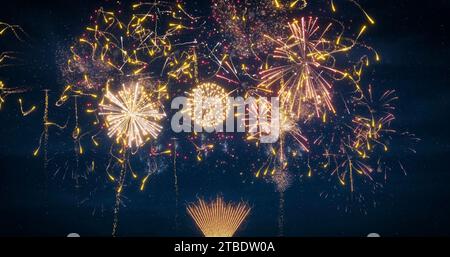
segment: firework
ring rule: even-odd
[[[122,84],[122,90],[115,94],[107,88],[104,98],[101,102],[99,115],[104,117],[105,125],[108,129],[108,136],[115,139],[116,143],[121,146],[120,157],[116,157],[111,153],[112,157],[118,160],[120,168],[120,173],[117,180],[109,171],[108,176],[111,180],[118,183],[114,212],[113,230],[111,235],[115,236],[118,228],[119,211],[121,203],[121,197],[127,173],[130,172],[134,178],[138,177],[133,171],[129,158],[129,151],[136,153],[139,148],[152,139],[156,139],[161,131],[162,127],[159,123],[166,115],[161,108],[158,99],[147,89],[142,85],[137,82],[129,85]],[[140,189],[143,190],[151,174],[147,174],[142,180]],[[109,170],[109,164],[107,169]]]
[[[130,159],[150,141],[156,141],[162,130],[161,122],[166,116],[161,106],[169,97],[169,86],[180,83],[192,84],[194,88],[186,93],[188,99],[186,111],[196,126],[208,131],[220,127],[228,117],[230,92],[220,85],[203,81],[222,80],[247,94],[257,96],[257,101],[248,107],[252,117],[268,117],[249,124],[247,139],[253,141],[272,134],[279,135],[279,141],[261,146],[266,158],[253,174],[274,185],[280,194],[279,230],[283,234],[284,218],[284,194],[298,174],[293,171],[307,172],[309,178],[316,171],[326,175],[326,179],[348,186],[354,191],[358,174],[366,181],[377,183],[375,176],[380,173],[381,159],[390,147],[391,124],[395,119],[391,103],[397,98],[391,90],[381,97],[383,104],[375,106],[371,91],[360,85],[363,70],[370,62],[366,49],[379,61],[378,53],[358,41],[369,26],[364,25],[353,37],[347,37],[347,30],[352,27],[331,18],[299,17],[295,11],[304,10],[313,4],[305,0],[279,1],[267,0],[213,0],[212,15],[213,23],[205,22],[199,30],[207,31],[207,39],[204,34],[192,41],[185,31],[192,30],[199,19],[187,13],[182,5],[162,2],[136,4],[128,11],[109,11],[99,8],[84,32],[70,49],[64,64],[63,74],[67,84],[56,106],[62,106],[70,99],[74,99],[75,126],[72,135],[77,155],[83,153],[81,142],[84,135],[89,135],[95,147],[99,145],[97,138],[104,134],[114,140],[109,152],[109,161],[106,171],[110,180],[116,184],[113,235],[117,234],[119,209],[122,204],[122,194],[128,177],[139,178],[142,191],[154,172],[140,176],[132,170]],[[221,197],[210,203],[200,200],[197,204],[188,206],[188,212],[205,236],[232,236],[251,211],[246,204],[226,204]],[[178,227],[179,178],[177,173],[178,145],[174,140],[173,149],[165,152],[152,148],[149,156],[154,157],[164,153],[173,154],[173,176],[175,196],[175,227]],[[216,140],[206,141],[203,133],[201,142],[192,141],[199,162],[214,150]],[[273,105],[261,96],[276,96],[281,100],[278,131],[274,132],[270,122],[274,117]],[[97,119],[88,125],[102,125],[81,135],[84,119],[77,117],[84,110]],[[45,107],[43,145],[48,141],[48,94]],[[349,0],[362,10],[368,22],[374,25],[374,21],[356,2]],[[327,1],[335,13],[339,8],[334,1]],[[6,86],[0,83],[0,92],[6,92]],[[341,85],[351,84],[342,90]],[[89,161],[93,171],[94,162]]]
[[[212,83],[202,83],[194,88],[191,92],[187,93],[188,99],[186,109],[189,115],[195,124],[206,130],[220,127],[227,118],[228,110],[228,98],[229,94],[222,88],[216,84]]]
[[[83,153],[82,136],[90,136],[93,146],[97,147],[101,144],[98,140],[101,128],[91,128],[101,124],[98,116],[104,116],[109,132],[109,137],[114,137],[116,142],[126,148],[139,149],[144,143],[158,135],[161,129],[157,122],[165,115],[156,107],[158,102],[167,96],[167,89],[168,81],[164,81],[163,71],[168,67],[177,66],[172,64],[174,57],[173,47],[171,38],[184,30],[185,26],[176,26],[171,21],[175,20],[180,23],[184,21],[186,15],[181,11],[182,7],[163,2],[157,3],[141,3],[131,6],[131,10],[125,12],[100,8],[96,10],[84,32],[70,48],[69,53],[62,52],[64,62],[60,65],[64,81],[67,85],[56,104],[60,108],[70,99],[74,99],[75,111],[75,127],[72,135],[78,154]],[[85,119],[77,117],[83,112],[78,112],[79,107],[87,111],[84,112],[95,116],[95,121],[88,124],[80,124]],[[117,95],[108,89],[127,84]],[[99,108],[103,115],[99,115],[99,110],[95,108],[101,95],[104,95]],[[89,127],[88,132],[81,134],[81,127]],[[168,27],[159,25],[168,22],[172,23]],[[143,112],[136,117],[133,112]],[[137,97],[133,99],[125,97]],[[114,158],[123,161],[122,158]],[[139,86],[135,83],[146,86]],[[123,111],[124,115],[119,114]]]
[[[358,105],[366,110],[365,112],[357,115],[352,119],[354,137],[352,146],[361,156],[365,158],[368,156],[367,152],[373,152],[377,145],[382,147],[383,151],[387,151],[389,150],[387,145],[381,141],[385,134],[395,133],[395,130],[391,129],[391,124],[395,119],[395,115],[392,113],[395,109],[393,102],[398,99],[394,90],[389,90],[383,93],[378,99],[374,99],[371,86],[369,88],[368,96],[366,101],[362,100],[358,101]],[[375,106],[377,102],[381,106]]]
[[[205,237],[232,237],[249,214],[251,209],[248,205],[242,202],[238,204],[225,203],[223,199],[218,197],[213,202],[208,203],[201,199],[197,204],[189,205],[187,208],[188,213],[194,220],[199,229],[201,230]]]
[[[205,34],[207,38],[202,44],[206,44],[208,53],[205,55],[217,64],[218,68],[215,76],[228,82],[245,87],[252,84],[258,80],[258,69],[267,64],[267,56],[279,44],[274,39],[290,37],[285,30],[293,20],[307,11],[336,20],[332,18],[339,8],[335,1],[324,0],[320,1],[294,0],[213,0],[211,8],[214,27],[205,26]],[[360,10],[372,26],[375,22],[361,6],[360,4],[352,0],[345,0],[337,2],[350,2]],[[213,40],[218,42],[210,48],[207,43]],[[341,33],[338,44],[345,41]],[[323,4],[330,4],[330,9],[323,8]],[[343,28],[351,24],[338,24]]]
[[[113,228],[112,235],[115,236],[118,228],[119,211],[121,203],[121,197],[127,173],[130,172],[135,179],[139,177],[134,173],[129,160],[129,151],[134,154],[146,143],[152,139],[156,139],[161,131],[162,127],[159,123],[166,115],[161,108],[157,97],[151,94],[154,92],[149,90],[137,82],[129,85],[122,84],[122,90],[115,94],[107,88],[104,98],[101,102],[99,115],[104,117],[105,125],[108,129],[108,136],[115,139],[116,143],[122,147],[119,153],[121,156],[117,157],[111,152],[112,158],[117,159],[120,167],[120,173],[117,180],[109,171],[110,164],[107,169],[110,180],[118,183],[114,212]],[[140,189],[143,190],[151,174],[147,174],[142,180]]]
[[[278,140],[274,143],[268,146],[269,151],[269,156],[265,162],[256,173],[256,177],[270,175],[274,176],[278,172],[285,172],[288,166],[288,160],[286,152],[287,139],[292,139],[299,148],[299,151],[309,152],[308,143],[308,139],[303,134],[298,123],[293,115],[286,111],[286,109],[281,106],[279,109],[279,114],[278,125],[273,128],[270,121],[274,118],[273,113],[275,111],[270,102],[264,98],[260,97],[249,106],[250,117],[259,117],[257,122],[249,121],[249,135],[247,136],[247,140],[251,141],[260,139],[267,134],[278,135]],[[279,131],[274,133],[272,129],[276,129]],[[261,117],[268,117],[262,120]]]
[[[357,44],[357,40],[365,30],[364,26],[356,39],[343,38],[342,32],[337,33],[338,37],[334,37],[333,29],[336,25],[330,23],[322,28],[317,18],[311,17],[307,18],[303,17],[299,20],[288,24],[291,34],[287,39],[275,39],[270,36],[266,35],[277,47],[271,57],[281,64],[262,70],[260,88],[276,90],[278,96],[283,98],[282,104],[291,112],[295,113],[298,118],[308,110],[307,106],[312,104],[315,114],[319,117],[328,112],[336,113],[336,109],[333,103],[335,81],[347,80],[354,84],[357,90],[361,89],[358,83],[362,71],[354,67],[362,68],[361,64],[353,65],[342,64],[343,68],[338,67],[338,54],[343,54],[348,52]],[[361,61],[366,59],[360,57]]]
[[[293,183],[293,179],[294,179],[293,175],[287,170],[280,172],[276,172],[274,175],[269,177],[269,179],[275,186],[277,192],[284,193],[290,188]]]
[[[123,85],[122,90],[115,94],[108,89],[105,96],[105,103],[100,103],[101,111],[99,115],[105,117],[106,126],[108,127],[108,136],[115,138],[117,143],[122,144],[127,149],[138,148],[147,142],[152,138],[156,139],[162,128],[158,122],[166,116],[164,112],[160,110],[159,104],[152,99],[152,95],[146,91],[145,87],[137,83],[135,85],[129,86]]]
[[[330,121],[329,125],[333,131],[331,134],[323,134],[315,141],[316,145],[323,145],[324,149],[323,156],[327,159],[321,167],[328,171],[332,176],[336,176],[343,187],[349,186],[351,193],[356,190],[357,177],[365,178],[376,185],[380,180],[376,178],[380,176],[386,179],[386,173],[387,169],[384,165],[384,158],[389,149],[390,144],[397,132],[392,128],[392,124],[395,120],[394,109],[394,101],[398,99],[393,90],[389,90],[385,92],[379,97],[375,98],[372,91],[372,87],[369,87],[365,97],[360,97],[354,96],[346,101],[346,110],[341,117],[337,117]]]

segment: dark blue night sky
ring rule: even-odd
[[[292,187],[285,193],[285,236],[364,236],[373,232],[386,236],[450,236],[450,165],[448,161],[450,150],[449,122],[450,76],[450,25],[447,17],[450,10],[450,3],[444,0],[428,1],[383,1],[367,0],[360,3],[377,19],[377,25],[370,30],[365,41],[380,51],[383,61],[372,68],[371,83],[387,89],[394,88],[399,96],[396,126],[414,133],[423,140],[415,146],[417,153],[402,152],[396,156],[404,165],[407,171],[406,177],[398,166],[394,166],[383,189],[375,194],[368,194],[366,203],[356,202],[345,190],[333,189],[330,182],[314,178],[310,180],[295,180]],[[49,142],[49,168],[45,171],[42,159],[33,157],[42,129],[42,109],[23,119],[12,96],[0,114],[0,236],[64,236],[72,232],[87,236],[110,236],[113,216],[114,188],[103,174],[90,175],[88,179],[74,180],[71,175],[73,160],[73,141],[64,139],[65,132],[52,131]],[[238,232],[237,236],[278,236],[279,194],[271,183],[251,179],[252,164],[257,157],[247,145],[237,138],[227,142],[228,153],[221,146],[203,162],[196,162],[194,152],[188,160],[178,160],[179,192],[179,207],[175,209],[175,198],[171,157],[162,160],[161,171],[151,179],[144,192],[140,192],[138,184],[128,184],[120,214],[119,236],[197,236],[201,235],[186,213],[185,206],[199,197],[211,198],[220,193],[227,200],[248,202],[253,208],[251,215]],[[42,108],[44,89],[50,89],[50,100],[55,102],[63,85],[58,66],[60,50],[68,47],[83,31],[93,10],[110,2],[80,1],[3,1],[0,5],[0,20],[19,25],[29,34],[24,42],[6,43],[19,53],[18,65],[0,70],[0,76],[17,85],[33,88],[23,99]],[[68,114],[51,108],[50,115],[53,120],[66,121]],[[200,12],[209,12],[208,1],[193,1]],[[323,198],[319,195],[328,187],[336,197]],[[180,142],[180,151],[189,156],[188,142]],[[174,135],[166,131],[160,140],[169,142]],[[145,168],[145,161],[135,163],[138,168]]]

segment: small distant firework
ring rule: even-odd
[[[357,40],[365,30],[364,26],[356,39],[349,39],[342,36],[343,32],[339,32],[335,40],[333,30],[336,25],[330,23],[322,29],[318,18],[311,17],[307,18],[302,17],[300,21],[296,21],[289,23],[289,27],[291,34],[288,39],[273,38],[269,35],[265,36],[278,46],[271,57],[276,61],[280,61],[280,65],[270,67],[261,71],[261,77],[262,81],[258,87],[268,90],[277,90],[277,95],[283,98],[281,105],[286,107],[288,111],[295,113],[298,119],[302,115],[306,114],[308,104],[312,105],[315,113],[319,118],[327,112],[337,113],[333,102],[333,89],[336,81],[347,79],[351,82],[356,85],[356,89],[359,90],[358,82],[361,74],[361,70],[350,71],[345,63],[343,68],[337,67],[338,63],[336,54],[349,52],[357,43]],[[357,67],[352,65],[351,68]]]
[[[279,194],[279,203],[278,224],[279,236],[283,236],[284,234],[284,223],[285,217],[284,219],[285,207],[285,192],[290,188],[292,184],[294,179],[293,175],[288,171],[290,170],[282,170],[284,171],[276,172],[272,177],[271,175],[268,179],[270,183],[271,181],[275,186],[276,190]]]
[[[353,125],[353,130],[355,137],[353,140],[353,146],[355,149],[361,156],[366,157],[371,154],[366,154],[375,151],[376,146],[380,146],[382,150],[387,152],[389,149],[386,142],[382,142],[384,135],[394,133],[396,132],[391,127],[392,123],[396,118],[393,112],[395,109],[394,103],[398,98],[394,90],[389,90],[383,93],[378,99],[374,99],[371,85],[368,91],[367,97],[357,101],[357,106],[361,108],[365,109],[355,116],[352,121]]]
[[[213,201],[208,203],[201,199],[199,200],[197,204],[192,204],[187,207],[188,214],[192,217],[199,229],[201,230],[205,237],[232,237],[250,213],[251,209],[248,205],[242,202],[238,204],[229,203],[225,203],[222,197],[218,197]]]
[[[275,186],[277,192],[283,193],[285,192],[292,186],[294,178],[292,174],[287,170],[283,170],[285,171],[277,172],[272,176],[269,177],[269,179]]]
[[[105,96],[105,103],[100,104],[101,109],[100,116],[104,115],[109,137],[115,137],[117,143],[122,144],[127,148],[139,148],[152,138],[156,139],[162,128],[158,122],[166,116],[164,112],[160,110],[160,104],[152,99],[152,95],[145,91],[145,87],[137,83],[135,85],[129,86],[123,85],[122,90],[115,95],[108,89]]]
[[[228,112],[228,98],[229,94],[221,87],[213,83],[202,83],[194,88],[191,92],[187,93],[188,97],[187,107],[188,113],[193,121],[198,125],[205,129],[212,129],[222,124],[226,120]]]
[[[292,139],[299,148],[299,151],[309,152],[308,143],[308,139],[303,134],[295,117],[282,106],[279,109],[279,121],[278,126],[272,127],[271,121],[274,117],[272,113],[274,111],[271,103],[267,99],[259,97],[249,108],[250,116],[257,117],[268,117],[264,119],[258,118],[258,122],[249,122],[249,135],[247,136],[247,140],[252,141],[260,138],[266,135],[273,134],[277,134],[279,138],[276,143],[271,144],[267,146],[269,150],[269,156],[262,166],[256,173],[256,177],[263,177],[269,175],[273,176],[278,172],[285,172],[288,167],[288,160],[286,151],[286,147],[288,139]],[[278,133],[273,133],[272,129],[278,129]]]

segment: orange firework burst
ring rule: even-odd
[[[252,210],[248,205],[242,202],[236,205],[231,203],[225,203],[222,197],[217,197],[215,201],[208,203],[201,199],[195,204],[189,205],[187,208],[188,213],[194,220],[199,229],[201,230],[205,237],[232,237]]]

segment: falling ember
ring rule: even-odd
[[[0,111],[7,100],[6,99],[9,95],[25,93],[27,90],[22,88],[11,88],[7,87],[6,82],[2,81],[0,77]],[[7,23],[0,22],[0,38],[8,33],[7,32],[11,33],[16,39],[21,40],[20,34],[24,34],[24,32],[20,26],[7,24]],[[2,49],[0,49],[0,68],[12,65],[10,61],[16,59],[15,53],[10,51],[5,51]],[[22,100],[20,98],[19,103],[23,117],[28,115],[35,110],[36,107],[32,107],[30,110],[26,111],[23,110]]]
[[[24,100],[20,99],[18,100],[20,109],[22,114],[24,117],[29,115],[36,110],[36,106],[33,106],[29,109],[28,110],[24,110],[23,105],[23,101]]]
[[[284,218],[285,210],[285,199],[284,192],[279,192],[279,204],[278,223],[278,230],[279,236],[284,236],[285,216]]]
[[[147,92],[144,86],[137,83],[130,86],[122,85],[122,90],[115,95],[108,89],[105,96],[106,103],[100,103],[101,111],[99,116],[104,116],[106,125],[108,128],[108,136],[116,139],[116,142],[130,149],[139,148],[152,138],[156,139],[161,131],[162,127],[158,122],[162,120],[166,115],[160,108],[158,101],[153,101],[151,94]]]
[[[26,92],[27,91],[26,89],[18,88],[7,88],[4,82],[0,80],[0,110],[2,109],[3,105],[6,101],[6,98],[11,95],[16,94],[21,94]],[[28,111],[23,111],[22,100],[19,100],[19,105],[21,109],[23,117],[24,116],[26,116],[35,110],[35,107],[33,107]]]
[[[187,107],[188,113],[196,125],[200,126],[205,129],[210,129],[215,128],[220,125],[226,120],[228,111],[228,93],[222,88],[216,84],[212,83],[202,83],[196,87],[189,93],[187,93],[188,97]]]
[[[242,202],[238,204],[229,203],[225,203],[222,197],[218,197],[213,201],[208,203],[201,199],[196,204],[192,204],[187,207],[188,214],[193,218],[197,226],[201,230],[205,237],[232,237],[250,213],[251,209],[248,205]]]

